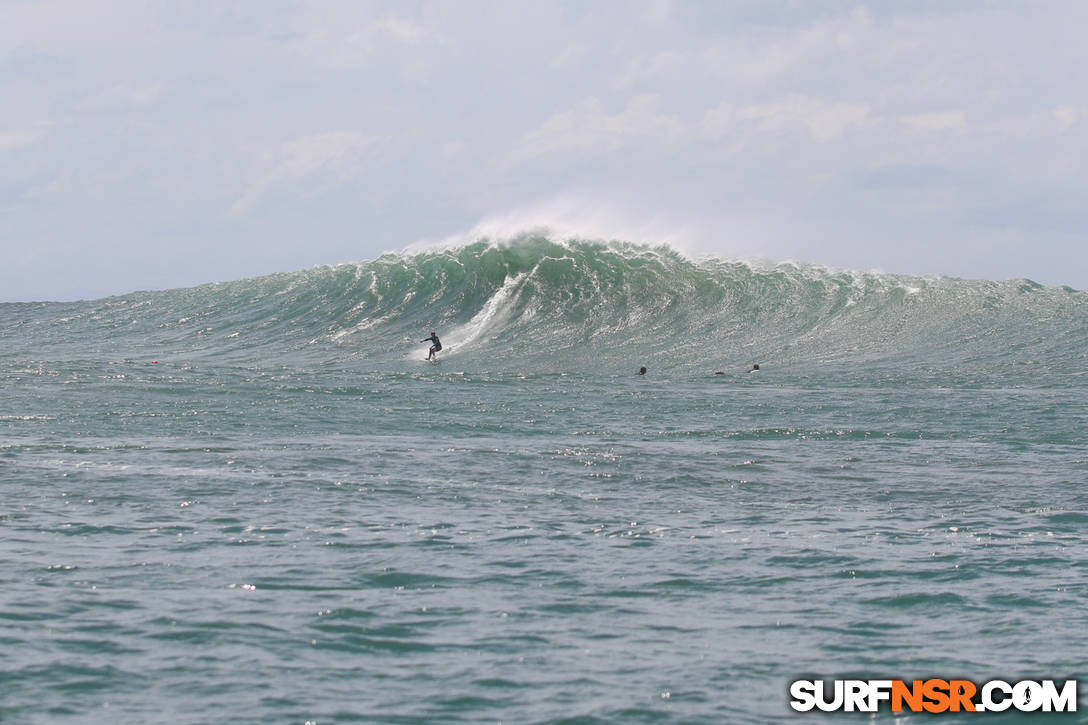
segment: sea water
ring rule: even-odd
[[[1080,679],[1088,676],[1088,294],[1019,280],[999,283],[689,259],[667,249],[528,236],[230,283],[76,303],[0,304],[0,721],[26,723],[741,723],[829,721],[790,709],[789,683],[800,678]],[[931,716],[942,722],[1035,722],[1041,714]],[[886,708],[876,715],[839,715],[849,721],[917,722]],[[432,328],[445,345],[437,363],[423,362]],[[1046,721],[1086,721],[1082,711]]]

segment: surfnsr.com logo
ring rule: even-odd
[[[968,680],[931,679],[907,682],[902,680],[835,680],[829,683],[819,680],[796,680],[790,684],[790,705],[795,711],[806,712],[816,709],[821,711],[876,712],[886,705],[894,712],[906,711],[935,713],[954,712],[1002,712],[1011,708],[1021,712],[1075,712],[1077,708],[1077,680],[1068,680],[1059,686],[1054,680],[1024,680],[1011,684],[1001,680],[991,680],[979,686]]]

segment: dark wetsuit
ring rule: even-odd
[[[429,338],[425,338],[422,342],[430,341],[433,343],[429,351],[430,355],[429,356],[442,350],[442,346],[440,341],[437,335],[432,333],[432,334]]]

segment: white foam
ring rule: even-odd
[[[483,239],[501,243],[529,235],[543,236],[558,244],[571,239],[607,241],[622,241],[645,246],[666,245],[685,255],[693,246],[693,232],[685,226],[657,216],[647,216],[644,206],[602,199],[586,193],[564,195],[548,200],[524,205],[505,211],[488,214],[470,228],[442,238],[425,239],[407,247],[404,252],[411,253],[452,249]]]
[[[447,333],[438,336],[444,340],[442,355],[446,357],[471,347],[473,343],[490,330],[499,326],[508,320],[513,308],[512,299],[520,289],[525,280],[530,276],[531,272],[505,278],[503,285],[492,295],[481,309],[468,323],[454,328]],[[414,352],[406,356],[410,359],[416,356]]]

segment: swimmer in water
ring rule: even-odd
[[[423,340],[420,342],[433,342],[429,349],[429,353],[426,360],[431,360],[437,355],[435,354],[443,349],[440,341],[435,332],[436,331],[432,331],[430,337]]]
[[[647,369],[645,366],[641,366],[638,372],[638,375],[645,375],[647,371]]]

